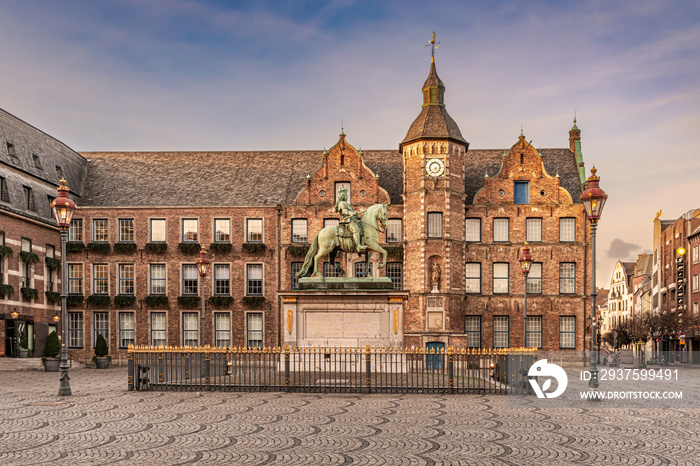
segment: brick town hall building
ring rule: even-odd
[[[378,258],[373,255],[373,274],[390,277],[397,289],[409,290],[403,325],[404,346],[515,347],[523,346],[523,278],[518,258],[527,240],[534,262],[528,281],[528,345],[550,350],[584,350],[589,322],[591,270],[589,233],[580,196],[586,180],[577,126],[570,129],[568,149],[537,149],[521,134],[509,150],[473,150],[444,105],[445,88],[432,61],[423,90],[423,106],[396,150],[357,151],[343,134],[329,151],[183,152],[93,152],[80,154],[16,117],[0,110],[0,280],[0,334],[5,337],[0,354],[14,353],[16,329],[29,329],[29,344],[36,356],[42,355],[46,335],[57,327],[51,318],[60,312],[59,234],[48,207],[63,176],[78,207],[70,229],[67,255],[69,288],[68,345],[72,357],[91,359],[97,333],[105,335],[112,356],[123,354],[129,344],[196,345],[200,337],[200,291],[195,260],[202,244],[207,248],[213,265],[204,285],[206,342],[220,346],[280,346],[284,319],[279,291],[291,290],[311,239],[321,228],[339,222],[333,208],[340,187],[348,187],[351,204],[358,212],[375,203],[388,203],[389,223],[380,240],[390,255],[385,269],[377,270]],[[363,276],[364,267],[358,255],[340,253],[339,260],[349,276]]]

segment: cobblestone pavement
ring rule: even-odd
[[[71,371],[72,397],[58,397],[59,374],[40,372],[0,372],[3,394],[0,400],[0,465],[121,463],[126,464],[178,464],[191,463],[242,465],[254,464],[323,465],[355,463],[365,465],[398,464],[432,465],[453,464],[700,464],[700,409],[518,409],[508,408],[506,396],[442,396],[436,395],[259,393],[127,392],[124,367],[100,371],[88,367]]]

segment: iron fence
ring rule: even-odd
[[[236,348],[150,347],[130,346],[128,356],[128,390],[197,390],[330,392],[459,393],[493,394],[522,393],[530,389],[527,379],[527,370],[538,357],[534,349],[501,350],[479,349],[452,349],[430,350],[406,348],[325,348],[313,347],[297,348],[281,347],[256,349]]]

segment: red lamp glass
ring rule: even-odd
[[[203,245],[200,252],[200,257],[196,261],[196,263],[200,276],[206,276],[211,262],[207,257],[207,253],[205,248]]]
[[[73,214],[76,208],[76,205],[68,196],[69,189],[66,185],[65,179],[60,179],[61,186],[57,187],[58,193],[58,197],[52,201],[51,206],[54,216],[58,224],[61,229],[68,229],[70,225]]]
[[[599,186],[599,182],[600,178],[596,175],[597,170],[594,166],[591,170],[591,175],[588,179],[588,188],[582,193],[581,198],[588,218],[591,223],[597,223],[602,213],[603,208],[608,196]]]
[[[526,243],[523,249],[522,253],[519,258],[519,259],[523,273],[526,277],[529,273],[533,262],[530,250]]]

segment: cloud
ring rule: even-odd
[[[611,243],[606,255],[611,258],[622,260],[626,259],[633,255],[634,253],[642,248],[642,246],[632,243],[626,242],[622,239],[616,238]]]

